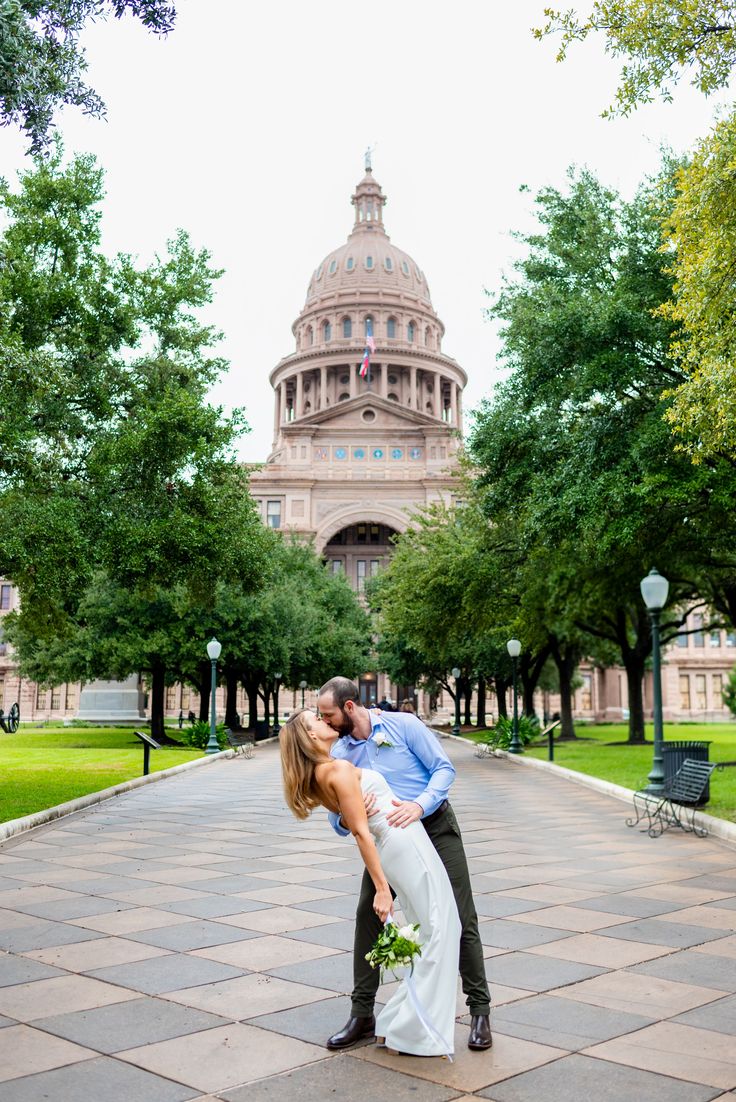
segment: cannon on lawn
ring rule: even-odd
[[[0,708],[0,727],[6,733],[14,734],[18,729],[20,721],[20,712],[19,705],[16,701],[10,708],[7,714]]]

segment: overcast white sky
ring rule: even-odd
[[[343,242],[353,226],[350,196],[363,171],[364,149],[375,144],[374,174],[389,198],[384,220],[393,242],[413,256],[427,276],[435,307],[446,326],[444,349],[467,369],[466,409],[491,392],[498,374],[495,330],[484,318],[485,288],[494,290],[518,251],[510,231],[531,227],[532,194],[545,184],[562,185],[569,164],[586,165],[627,194],[657,166],[662,143],[684,151],[712,124],[715,103],[684,87],[672,105],[649,105],[626,120],[604,121],[599,113],[612,99],[618,67],[605,57],[600,39],[573,50],[566,64],[555,64],[555,42],[534,42],[529,29],[543,20],[544,0],[373,0],[368,4],[347,4],[342,0],[269,0],[254,5],[240,0],[180,0],[177,28],[165,41],[152,37],[135,21],[101,23],[85,33],[90,81],[108,104],[108,121],[93,121],[67,110],[59,121],[68,151],[93,151],[108,174],[103,234],[107,251],[128,251],[146,263],[180,225],[226,270],[208,316],[227,334],[221,349],[232,365],[214,396],[224,407],[245,406],[252,430],[240,450],[246,460],[264,460],[271,447],[273,404],[267,373],[294,345],[290,326],[302,308],[310,274],[324,255]],[[0,171],[7,177],[24,164],[24,140],[12,130],[0,131]]]

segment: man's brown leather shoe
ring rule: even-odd
[[[492,1036],[490,1026],[489,1015],[478,1015],[471,1018],[471,1024],[468,1042],[468,1048],[474,1050],[484,1050],[492,1047]]]
[[[351,1017],[341,1031],[330,1037],[326,1043],[328,1049],[344,1049],[352,1046],[362,1039],[375,1036],[375,1019],[372,1015],[368,1017]]]

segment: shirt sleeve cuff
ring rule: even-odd
[[[422,817],[426,816],[433,801],[431,797],[425,793],[423,793],[411,800],[422,808]]]
[[[351,832],[340,823],[340,817],[338,813],[332,812],[328,812],[328,820],[335,831],[339,836],[344,837],[349,836]]]

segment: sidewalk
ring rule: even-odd
[[[0,1102],[76,1102],[86,1098],[108,1102],[283,1102],[445,1100],[478,1097],[503,1102],[639,1102],[702,1102],[736,1097],[736,850],[673,832],[655,841],[625,827],[626,805],[549,775],[503,761],[474,759],[472,747],[445,741],[459,772],[452,796],[470,860],[493,995],[494,1048],[473,1054],[466,1047],[468,1024],[459,998],[455,1062],[390,1055],[370,1044],[334,1056],[323,1042],[348,1017],[353,917],[361,866],[353,841],[336,838],[321,812],[298,824],[283,807],[276,746],[260,747],[252,760],[234,759],[150,785],[0,846]]]

